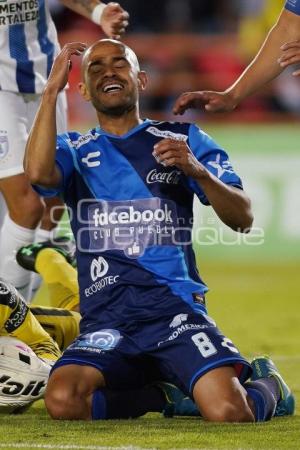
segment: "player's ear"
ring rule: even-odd
[[[140,91],[144,91],[145,90],[147,85],[148,79],[147,75],[145,71],[140,71],[138,74],[138,86]]]
[[[81,82],[78,84],[78,88],[81,95],[86,101],[90,101],[91,99],[90,95],[86,86],[85,83]]]

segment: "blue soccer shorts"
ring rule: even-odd
[[[57,361],[52,370],[64,365],[73,364],[93,366],[101,371],[104,377],[107,387],[113,389],[133,389],[159,380],[169,382],[174,384],[188,395],[192,396],[193,389],[196,382],[201,376],[215,368],[223,366],[234,366],[238,377],[241,383],[245,382],[251,374],[251,366],[241,355],[233,343],[219,331],[214,321],[208,315],[193,313],[189,314],[180,313],[170,318],[134,324],[130,332],[125,332],[120,329],[101,329],[97,331],[80,335],[65,351],[61,358]]]

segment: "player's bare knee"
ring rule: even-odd
[[[209,421],[216,422],[237,422],[235,423],[244,422],[254,422],[254,417],[250,409],[247,405],[242,402],[233,402],[224,400],[220,402],[214,406],[210,405],[210,407],[207,411],[203,411],[202,413],[205,419]]]
[[[48,386],[45,393],[45,402],[46,408],[50,416],[54,419],[63,419],[67,420],[78,419],[84,419],[84,417],[79,417],[78,412],[82,410],[80,403],[84,401],[84,397],[77,395],[76,391],[73,387],[62,384],[57,386],[53,385]]]

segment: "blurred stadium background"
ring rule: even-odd
[[[222,226],[209,208],[196,206],[196,224],[195,247],[201,274],[212,290],[208,296],[209,310],[225,333],[233,339],[247,357],[266,352],[272,356],[298,396],[300,392],[299,372],[300,366],[299,344],[300,340],[299,314],[300,284],[300,80],[293,78],[288,70],[233,112],[226,115],[212,115],[199,111],[190,111],[181,119],[196,122],[229,152],[233,165],[244,181],[244,185],[252,200],[255,216],[254,231],[246,236],[237,235]],[[257,51],[284,4],[282,0],[119,0],[121,5],[131,13],[130,25],[124,40],[137,52],[142,66],[150,75],[149,87],[142,99],[142,116],[164,120],[178,120],[170,113],[175,98],[184,91],[206,89],[221,90],[235,80]],[[165,425],[165,433],[158,438],[136,423],[130,424],[134,437],[128,432],[121,434],[104,424],[101,429],[102,445],[137,445],[166,448],[197,448],[198,437],[191,434],[175,439],[178,431],[175,424]],[[55,0],[49,0],[58,29],[61,43],[81,40],[88,43],[102,37],[98,27],[65,9]],[[268,445],[264,445],[266,427],[256,434],[253,429],[250,440],[238,431],[250,432],[249,428],[234,428],[234,440],[226,432],[220,435],[223,441],[214,442],[215,428],[201,428],[201,437],[205,436],[205,448],[278,448],[276,421],[274,427],[269,429]],[[82,101],[77,91],[77,84],[80,76],[79,61],[74,58],[68,91],[69,111],[69,128],[84,130],[94,126],[96,119],[90,106]],[[86,442],[81,434],[74,434],[80,425],[68,425],[63,435],[57,434],[58,424],[46,425],[53,433],[48,435],[47,443],[75,443]],[[299,432],[295,428],[295,422],[283,422],[284,434],[280,435],[281,448],[299,448]],[[26,436],[26,423],[16,418],[12,426],[18,421]],[[44,442],[44,434],[38,431],[41,424],[36,426],[37,438]],[[92,445],[98,441],[96,435],[87,442]]]

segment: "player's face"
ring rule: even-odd
[[[139,70],[138,64],[133,54],[122,43],[107,41],[101,41],[90,48],[83,61],[84,67],[84,82],[82,88],[84,97],[92,102],[97,111],[109,115],[120,116],[133,109],[137,104],[139,90],[144,88],[145,84],[145,74]]]

